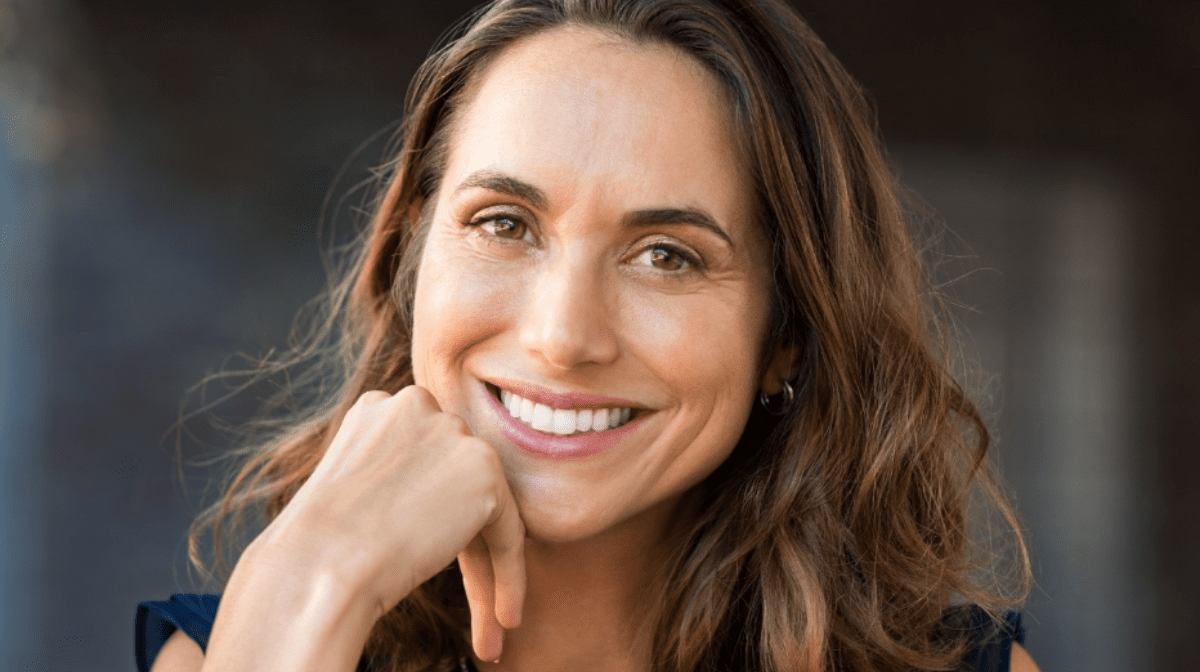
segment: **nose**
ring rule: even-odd
[[[616,359],[619,351],[618,340],[610,319],[608,293],[601,264],[580,254],[563,253],[545,261],[523,312],[519,329],[519,341],[524,348],[555,368],[568,369],[585,364],[607,364]]]

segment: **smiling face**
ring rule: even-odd
[[[580,540],[665,510],[724,461],[738,440],[763,380],[758,376],[769,311],[769,255],[753,215],[752,190],[736,151],[718,82],[693,58],[665,45],[635,45],[590,28],[565,27],[535,36],[505,50],[483,73],[457,119],[420,266],[414,304],[413,363],[415,380],[499,451],[530,536],[550,541]],[[777,366],[767,373],[766,387],[778,389]]]

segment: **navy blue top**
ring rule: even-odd
[[[155,601],[143,602],[138,605],[135,622],[135,654],[138,672],[148,672],[162,647],[176,629],[181,629],[205,651],[219,602],[219,595],[173,594],[168,601]],[[968,632],[972,645],[959,670],[971,672],[1008,672],[1012,642],[1024,644],[1024,633],[1019,612],[1008,612],[1004,623],[997,624],[982,610],[976,607],[966,607],[949,613],[942,630],[944,635],[952,636],[964,630]],[[369,672],[370,667],[366,658],[359,661],[357,672]]]

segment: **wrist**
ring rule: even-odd
[[[246,575],[244,582],[282,593],[277,598],[291,602],[292,607],[299,610],[320,608],[323,604],[326,611],[349,615],[376,609],[366,590],[365,572],[357,569],[359,563],[347,558],[337,558],[327,546],[313,545],[297,548],[261,534],[247,547],[230,578],[230,585],[236,580],[239,571]]]
[[[308,586],[327,586],[329,590],[338,592],[355,603],[353,607],[358,610],[364,609],[374,614],[372,623],[420,584],[420,569],[414,569],[409,549],[383,553],[343,528],[329,523],[318,516],[289,516],[286,510],[249,545],[243,558],[259,572],[275,572]]]
[[[353,669],[378,616],[377,609],[339,573],[321,565],[307,565],[265,543],[250,545],[237,564],[223,595],[214,624],[206,662],[211,660],[214,669],[245,670],[269,668],[299,670]]]

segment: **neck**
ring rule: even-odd
[[[619,526],[584,540],[567,543],[550,543],[530,538],[526,540],[527,588],[521,627],[506,632],[500,664],[475,661],[480,672],[538,672],[587,670],[598,672],[626,672],[649,669],[649,642],[646,635],[654,625],[647,617],[652,614],[661,571],[672,543],[678,543],[671,533],[685,506],[679,499],[660,505]]]

